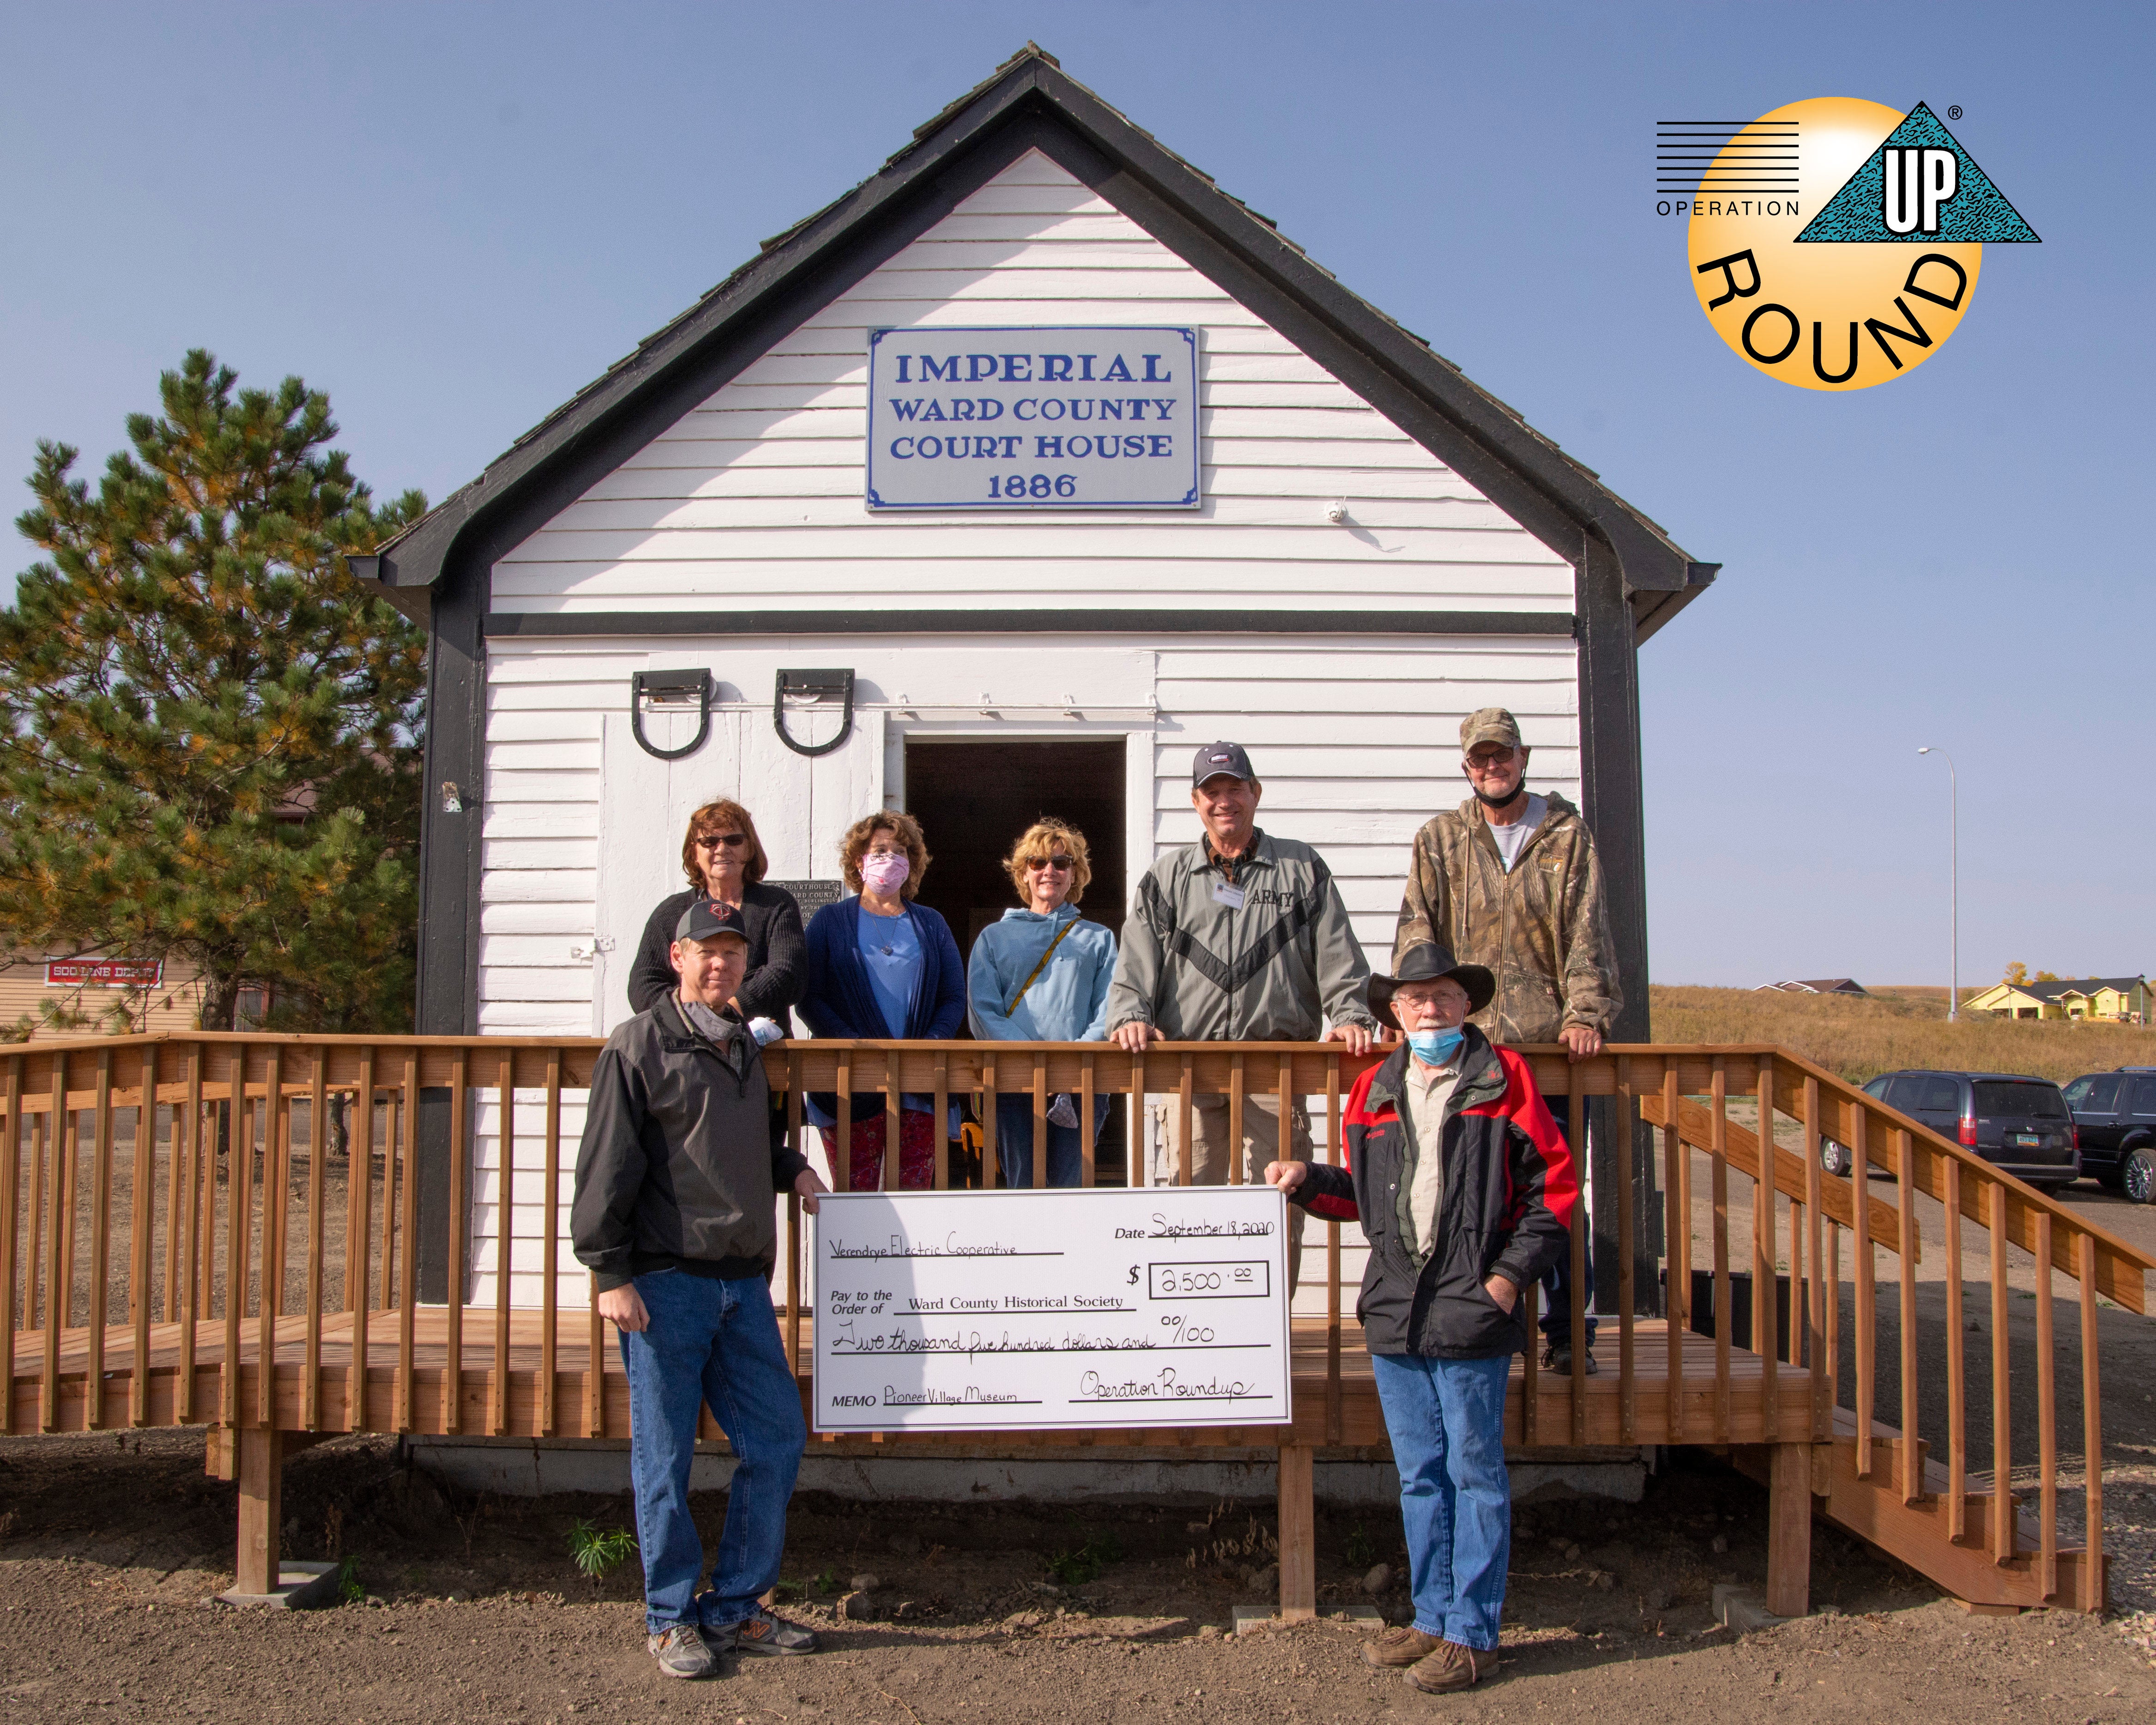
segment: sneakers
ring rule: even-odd
[[[733,1651],[744,1656],[783,1656],[811,1654],[819,1651],[819,1644],[815,1632],[761,1607],[753,1615],[714,1634],[723,1637]]]
[[[1378,1668],[1412,1667],[1445,1644],[1440,1637],[1426,1635],[1410,1625],[1396,1627],[1366,1643],[1363,1652],[1367,1663]]]
[[[647,1647],[665,1675],[679,1679],[698,1680],[716,1676],[720,1671],[720,1661],[695,1625],[677,1623],[661,1633],[647,1636]]]
[[[1573,1364],[1573,1351],[1569,1342],[1551,1343],[1547,1346],[1541,1359],[1542,1367],[1562,1375],[1570,1375]],[[1592,1376],[1599,1374],[1599,1368],[1590,1346],[1585,1356],[1584,1375]]]
[[[1448,1640],[1436,1642],[1432,1651],[1403,1674],[1407,1685],[1422,1693],[1435,1695],[1465,1690],[1495,1671],[1500,1662],[1496,1650],[1474,1650]]]

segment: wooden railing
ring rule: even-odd
[[[625,1393],[565,1240],[576,1132],[596,1039],[198,1036],[33,1043],[0,1051],[1,1430],[52,1431],[168,1423],[306,1431],[375,1430],[579,1436],[625,1435]],[[1561,1378],[1525,1356],[1507,1439],[1531,1446],[1690,1442],[1801,1468],[1830,1512],[1921,1568],[1928,1541],[1983,1560],[2030,1598],[2092,1608],[2102,1600],[2099,1301],[2143,1312],[2145,1256],[2058,1204],[1801,1059],[1774,1048],[1640,1046],[1570,1063],[1558,1049],[1527,1050],[1546,1094],[1568,1097],[1570,1138],[1583,1163],[1589,1117],[1651,1172],[1600,1194],[1605,1371],[1590,1380],[1582,1348]],[[1049,1098],[1076,1099],[1087,1184],[1108,1167],[1142,1184],[1158,1110],[1172,1178],[1190,1180],[1190,1111],[1199,1096],[1225,1096],[1233,1139],[1253,1098],[1309,1110],[1322,1159],[1339,1157],[1341,1101],[1368,1061],[1332,1045],[1158,1045],[1140,1057],[1104,1045],[806,1041],[767,1050],[767,1073],[801,1144],[806,1093],[835,1092],[844,1144],[855,1095],[873,1094],[894,1127],[903,1092],[973,1100],[985,1129],[981,1179],[998,1183],[993,1092],[1031,1097],[1035,1168],[1044,1168]],[[1325,1307],[1299,1325],[1295,1445],[1383,1441],[1358,1337],[1343,1334],[1343,1240],[1336,1223],[1319,1236]],[[2061,1407],[2078,1410],[2086,1545],[2065,1551],[2058,1533]],[[1989,1286],[1989,1358],[1969,1359],[1963,1228],[1976,1230]],[[797,1363],[805,1322],[798,1204],[788,1203],[782,1305]],[[1919,1311],[1922,1205],[1929,1204],[1943,1268],[1943,1312]],[[2035,1278],[2034,1350],[2014,1343],[2009,1276],[2019,1265]],[[2080,1348],[2062,1398],[2053,1291],[2069,1284]],[[2034,1368],[2038,1410],[2033,1445],[2013,1427],[2012,1374]],[[1943,1358],[1945,1430],[1919,1432],[1918,1389]],[[1589,1229],[1584,1206],[1572,1236],[1573,1334],[1580,1334]],[[1122,1096],[1130,1135],[1096,1158],[1091,1122]],[[1823,1141],[1847,1145],[1872,1179],[1825,1173]],[[334,1104],[349,1123],[349,1152],[326,1150]],[[1748,1332],[1723,1321],[1749,1281]],[[2034,1492],[2013,1489],[2015,1455],[2035,1462]],[[423,1299],[423,1258],[433,1254],[439,1299]],[[885,1183],[896,1184],[898,1132],[888,1131]],[[934,1180],[947,1187],[952,1167],[939,1132]],[[1956,1572],[1955,1591],[1979,1598],[1982,1577]],[[430,1153],[420,1114],[444,1111]]]

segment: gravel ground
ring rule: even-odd
[[[1741,1639],[1712,1624],[1712,1586],[1763,1575],[1764,1494],[1707,1460],[1678,1459],[1636,1507],[1573,1499],[1518,1505],[1502,1672],[1470,1695],[1431,1702],[1360,1661],[1365,1628],[1342,1619],[1239,1637],[1224,1632],[1236,1604],[1261,1601],[1272,1586],[1270,1516],[1264,1507],[869,1505],[804,1495],[790,1519],[786,1608],[825,1632],[829,1650],[818,1658],[752,1662],[706,1686],[666,1682],[644,1655],[633,1565],[593,1587],[568,1562],[570,1523],[624,1524],[622,1498],[470,1499],[400,1464],[394,1442],[360,1439],[319,1446],[290,1462],[285,1495],[293,1550],[352,1557],[362,1603],[311,1613],[240,1613],[207,1601],[228,1583],[233,1488],[203,1477],[198,1432],[0,1442],[0,1718],[203,1717],[244,1709],[283,1720],[858,1720],[880,1725],[963,1725],[966,1721],[1223,1719],[1607,1719],[1614,1703],[1643,1718],[1897,1720],[1965,1725],[1971,1717],[2123,1721],[2156,1715],[2156,1667],[2112,1627],[2068,1612],[1970,1618],[1909,1572],[1827,1527],[1814,1532],[1815,1617]],[[1396,1583],[1364,1588],[1370,1571],[1404,1556],[1390,1515],[1332,1512],[1320,1516],[1321,1609],[1403,1617],[1408,1604]],[[870,1621],[840,1615],[850,1582],[873,1570]],[[2144,1502],[2118,1474],[2107,1502],[2122,1520],[2147,1521]],[[724,1508],[716,1494],[696,1502],[709,1539]]]

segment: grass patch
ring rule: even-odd
[[[638,1545],[633,1534],[622,1528],[602,1529],[588,1520],[578,1519],[572,1524],[568,1535],[571,1556],[576,1566],[595,1586],[635,1552]]]
[[[1650,988],[1652,1040],[1668,1044],[1775,1044],[1810,1060],[1851,1083],[1860,1085],[1882,1072],[1909,1068],[2022,1073],[2063,1083],[2083,1073],[2129,1065],[2156,1065],[2156,1028],[2056,1020],[2010,1020],[1980,1013],[1948,1022],[1945,989],[1887,988],[1868,998],[1794,994],[1748,989],[1654,985]],[[1964,989],[1964,999],[1980,990]]]
[[[1121,1561],[1124,1555],[1119,1542],[1111,1533],[1091,1538],[1075,1550],[1059,1551],[1047,1560],[1050,1574],[1061,1586],[1082,1586],[1096,1580],[1106,1567]]]

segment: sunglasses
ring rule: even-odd
[[[698,836],[695,842],[700,849],[711,849],[722,846],[729,849],[742,848],[748,843],[747,835],[739,832],[721,834]]]
[[[1029,870],[1052,869],[1061,871],[1070,871],[1074,866],[1073,857],[1065,854],[1056,854],[1046,857],[1031,856],[1024,859],[1024,866]]]

